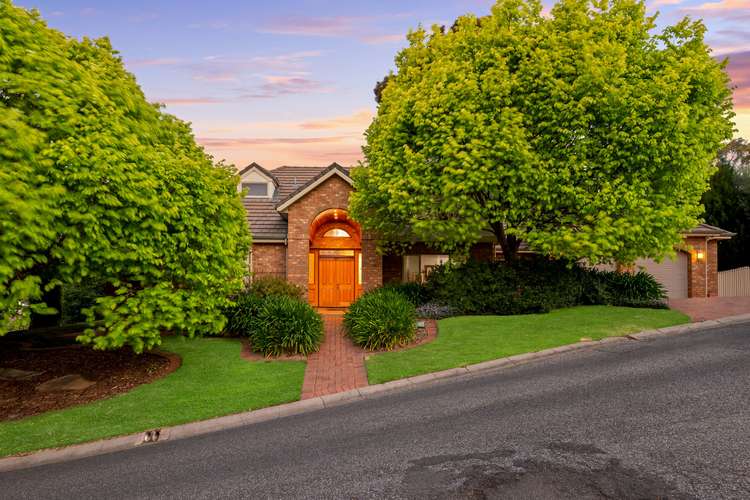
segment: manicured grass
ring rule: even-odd
[[[17,421],[0,423],[0,456],[88,441],[214,417],[299,400],[306,364],[301,361],[265,361],[249,362],[240,358],[240,341],[230,339],[208,338],[191,340],[182,338],[166,338],[162,349],[179,354],[183,358],[182,366],[171,374],[150,384],[142,385],[127,393],[90,404],[47,413]]]
[[[584,306],[558,310],[545,314],[510,316],[467,316],[450,318],[439,321],[439,335],[434,342],[407,350],[371,355],[366,362],[369,384],[376,384],[411,376],[458,367],[528,352],[533,352],[577,342],[585,336],[594,340],[689,322],[689,318],[681,313],[671,310],[630,308],[603,306]]]

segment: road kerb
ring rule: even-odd
[[[367,386],[344,392],[202,421],[161,428],[157,443],[144,443],[144,432],[60,448],[43,450],[24,455],[0,458],[0,472],[5,472],[72,460],[171,441],[305,413],[406,389],[424,387],[437,382],[511,367],[565,353],[588,348],[593,348],[604,343],[629,341],[626,337],[609,337],[598,341],[585,341],[536,352],[526,353],[447,370],[410,377],[376,385]],[[680,334],[703,329],[710,330],[720,326],[735,324],[750,323],[750,314],[746,314],[719,319],[639,332],[629,335],[637,339],[652,339],[660,336]]]

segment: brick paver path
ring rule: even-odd
[[[729,316],[745,314],[750,313],[750,297],[711,297],[709,298],[671,299],[669,302],[670,307],[680,311],[689,316],[692,321],[698,321],[713,320]]]
[[[355,345],[344,333],[342,323],[343,315],[331,315],[323,313],[323,318],[325,329],[325,338],[318,352],[308,356],[302,391],[302,399],[306,399],[349,390],[368,385],[364,363],[365,351]]]

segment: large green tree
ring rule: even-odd
[[[718,158],[718,170],[711,180],[710,190],[705,193],[703,200],[706,209],[705,218],[708,223],[736,233],[732,240],[720,242],[718,249],[720,270],[731,269],[744,266],[750,266],[750,145],[745,139],[735,139],[721,149]]]
[[[19,301],[28,301],[38,314],[56,306],[59,286],[94,276],[109,283],[110,292],[88,313],[97,326],[79,338],[103,349],[129,344],[139,351],[158,343],[164,330],[192,334],[218,332],[224,324],[221,309],[244,276],[249,236],[232,168],[215,164],[196,143],[189,126],[149,102],[106,39],[78,41],[46,26],[37,13],[14,7],[9,0],[0,0],[0,231],[0,308],[13,311]]]
[[[478,239],[482,230],[492,231],[507,257],[513,258],[522,240],[538,251],[553,256],[628,263],[639,257],[661,257],[680,241],[680,232],[695,226],[702,211],[700,199],[714,170],[712,163],[721,144],[731,136],[732,103],[729,82],[722,63],[714,61],[704,40],[704,24],[686,19],[657,33],[654,18],[646,15],[644,2],[631,0],[596,1],[562,0],[545,16],[537,0],[499,0],[488,17],[463,16],[448,30],[436,26],[429,32],[420,28],[408,34],[409,46],[396,55],[396,70],[375,89],[380,99],[376,117],[366,133],[365,165],[354,172],[357,189],[350,202],[353,215],[366,227],[391,242],[406,239],[429,241],[446,249],[467,247]]]

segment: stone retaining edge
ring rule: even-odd
[[[674,335],[703,329],[708,330],[734,324],[750,323],[750,313],[714,320],[685,324],[653,330],[648,330],[621,337],[608,337],[598,341],[585,341],[535,352],[521,354],[466,366],[406,378],[338,393],[221,417],[159,429],[158,439],[146,442],[146,436],[154,430],[60,448],[42,450],[24,455],[0,458],[0,473],[109,453],[206,434],[319,410],[396,391],[426,386],[442,380],[475,375],[518,365],[568,352],[599,346],[603,344],[636,340],[645,340],[664,335]]]

